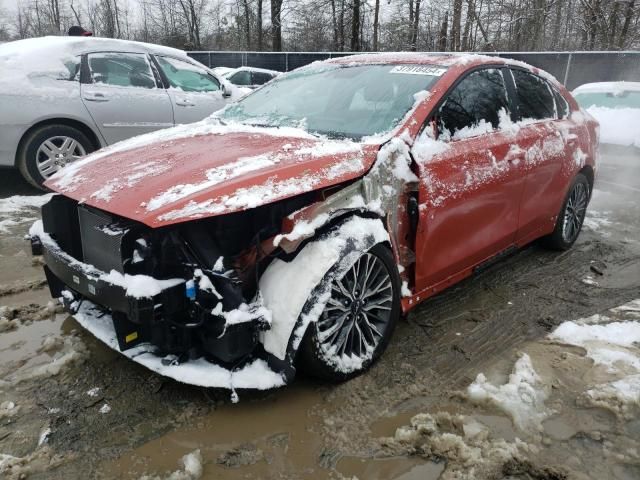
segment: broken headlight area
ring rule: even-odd
[[[42,232],[32,234],[33,251],[44,255],[45,271],[52,295],[62,299],[68,309],[75,310],[85,298],[112,316],[120,351],[146,343],[153,345],[158,354],[175,363],[201,357],[226,366],[238,365],[254,357],[260,349],[258,338],[260,331],[271,327],[270,312],[262,306],[257,287],[259,277],[274,252],[269,239],[280,232],[283,218],[311,201],[304,196],[242,212],[155,229],[76,202],[58,194],[42,208]]]

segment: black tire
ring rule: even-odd
[[[400,296],[401,284],[396,265],[392,253],[386,246],[379,244],[362,254],[356,263],[341,278],[337,278],[334,271],[329,271],[323,280],[324,286],[331,290],[332,296],[318,320],[309,326],[300,348],[300,365],[307,374],[333,382],[343,382],[365,372],[380,356],[386,348],[401,314]],[[336,282],[345,282],[348,286],[350,278],[365,279],[355,270],[356,266],[367,269],[370,264],[383,271],[375,278],[382,283],[385,276],[390,284],[390,300],[382,300],[383,296],[375,297],[361,292],[348,306],[343,303],[347,297],[340,293]],[[323,334],[330,337],[335,334],[329,333],[335,324],[331,315],[342,315],[340,310],[333,314],[341,305],[350,311],[348,319],[342,320],[342,327],[336,328],[338,337],[344,336],[345,351],[348,345],[352,345],[355,352],[360,351],[360,356],[354,353],[356,361],[345,367],[343,360],[344,353],[340,356],[327,352],[328,339],[320,340]],[[371,341],[370,349],[365,354],[357,346],[356,334],[361,341]],[[378,313],[388,311],[381,309],[389,306],[387,322],[376,321]],[[381,305],[378,307],[365,304],[372,298]],[[353,287],[367,285],[366,281],[356,285],[352,282]],[[351,331],[353,331],[353,344],[348,339]],[[370,292],[377,286],[372,285]],[[370,274],[374,273],[372,266]],[[339,337],[334,342],[339,343]],[[378,312],[372,316],[374,310]],[[358,290],[351,291],[357,294]],[[367,317],[367,312],[372,318]]]
[[[94,146],[84,133],[76,128],[66,125],[47,125],[36,129],[31,132],[24,138],[17,156],[17,165],[24,178],[32,185],[39,189],[46,190],[43,184],[46,178],[41,172],[37,165],[41,162],[42,153],[38,153],[41,146],[50,139],[57,139],[53,141],[58,143],[60,138],[69,138],[76,141],[79,147],[75,149],[74,157],[78,154],[87,154],[95,150]],[[70,154],[68,157],[59,159],[68,163],[73,160]]]
[[[543,244],[548,248],[561,251],[568,250],[574,244],[580,233],[586,213],[586,209],[590,199],[590,186],[588,180],[585,175],[579,173],[575,178],[567,194],[557,218],[554,230],[551,234],[543,238]]]

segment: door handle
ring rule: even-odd
[[[195,106],[195,103],[188,99],[176,99],[176,105],[180,106],[189,107]]]
[[[84,99],[88,101],[97,102],[105,102],[109,101],[109,99],[106,94],[105,94],[101,92],[88,92],[83,95]]]
[[[519,147],[515,146],[512,146],[507,153],[504,158],[507,162],[512,163],[516,162],[517,163],[524,160],[525,151]]]

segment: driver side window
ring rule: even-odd
[[[437,124],[439,137],[445,140],[455,140],[484,134],[499,128],[501,110],[508,113],[508,104],[505,84],[501,69],[483,69],[471,73],[467,76],[453,89],[439,109],[437,116]]]

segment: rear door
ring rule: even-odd
[[[111,144],[121,140],[162,128],[173,126],[173,116],[170,99],[166,91],[159,87],[148,56],[142,53],[108,52],[88,53],[84,59],[81,89],[82,100],[107,143]]]
[[[501,124],[510,122],[505,80],[502,68],[486,68],[473,71],[461,80],[447,95],[427,127],[415,143],[412,151],[419,170],[419,224],[416,240],[416,289],[420,291],[428,287],[436,289],[456,281],[456,276],[513,245],[518,222],[518,213],[523,185],[519,153],[512,150],[513,133],[502,129]],[[438,140],[433,140],[432,124],[436,125]]]
[[[553,89],[546,80],[524,69],[510,68],[515,84],[515,102],[520,127],[517,134],[517,143],[523,155],[523,173],[526,177],[521,207],[517,237],[523,243],[536,237],[554,223],[553,217],[558,213],[565,191],[560,173],[569,151],[569,145],[575,141],[570,122],[562,105],[557,105]]]
[[[226,103],[220,82],[212,75],[203,68],[189,62],[172,57],[155,55],[162,74],[168,84],[168,93],[173,104],[174,120],[175,124],[181,124],[190,123],[201,120],[223,107]]]

